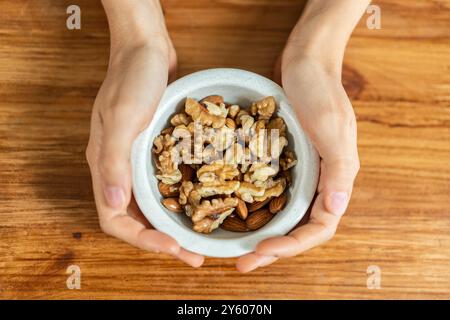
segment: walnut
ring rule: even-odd
[[[262,130],[266,128],[266,121],[264,120],[257,120],[251,127],[250,132],[252,135],[255,134],[259,134],[261,130]]]
[[[241,169],[239,170],[243,173],[246,173],[252,161],[252,155],[250,150],[247,146],[244,150],[243,155],[241,161]]]
[[[250,203],[254,202],[254,197],[258,196],[260,197],[264,195],[265,189],[262,187],[258,187],[252,183],[244,181],[243,180],[240,184],[239,188],[235,191],[235,194],[244,201]]]
[[[168,150],[175,145],[176,141],[176,139],[169,134],[165,134],[167,135],[160,135],[155,138],[153,142],[154,146],[152,150],[155,154],[159,154],[164,150]]]
[[[218,95],[210,95],[200,100],[201,103],[208,102],[219,105],[220,104],[224,103],[224,100],[222,96]]]
[[[289,150],[289,151],[284,152],[284,154],[280,157],[280,161],[279,163],[283,171],[284,171],[288,170],[296,165],[298,161],[297,160],[293,152]]]
[[[263,201],[267,199],[272,197],[276,197],[280,196],[283,192],[286,186],[286,182],[285,178],[280,178],[276,180],[274,180],[274,186],[267,188],[262,196],[255,196],[254,199],[256,201]]]
[[[248,115],[248,113],[244,112],[241,111],[237,117],[237,121],[235,121],[241,125],[241,129],[240,127],[237,132],[238,140],[243,141],[247,143],[250,141],[251,137],[251,129],[254,124],[254,120],[252,116]]]
[[[168,127],[164,129],[161,131],[161,135],[171,135],[173,133],[174,127],[172,126],[170,127]]]
[[[279,131],[279,135],[285,137],[286,135],[286,126],[283,119],[279,117],[275,117],[270,120],[267,125],[267,128],[269,131],[278,129],[277,130]]]
[[[241,109],[241,111],[240,109],[235,117],[235,120],[237,125],[242,125],[241,121],[241,117],[244,116],[248,116],[249,114],[249,112],[245,110]]]
[[[175,147],[180,155],[183,157],[183,162],[188,163],[190,162],[190,160],[192,153],[192,139],[192,133],[190,129],[186,125],[182,124],[175,127],[172,134],[173,138],[175,138],[178,142]]]
[[[245,135],[249,135],[250,133],[250,131],[254,123],[254,119],[252,116],[245,114],[238,116],[239,121],[240,125],[241,123],[242,129]]]
[[[287,186],[291,186],[292,184],[292,175],[290,171],[291,170],[282,171],[284,170],[280,171],[278,176],[283,178],[287,180],[286,181]]]
[[[269,177],[275,176],[278,172],[278,168],[279,167],[260,162],[257,162],[252,164],[248,171],[244,176],[245,181],[253,183],[257,181],[262,182],[264,182],[269,179]]]
[[[184,206],[186,216],[190,217],[191,218],[193,214],[194,208],[190,205],[188,204]]]
[[[223,199],[219,198],[210,200],[203,200],[200,204],[195,207],[193,211],[192,220],[194,223],[199,221],[205,218],[205,217],[223,213],[224,212],[236,207],[238,204],[238,199],[232,197]]]
[[[234,211],[234,207],[222,213],[208,217],[204,218],[204,219],[194,223],[193,228],[194,231],[202,233],[210,233],[214,230],[218,228],[220,224],[222,224],[225,219]]]
[[[162,152],[164,147],[164,139],[162,135],[160,135],[156,137],[153,142],[154,145],[152,151],[156,154],[158,154]]]
[[[205,147],[204,148],[201,154],[201,163],[211,164],[212,163],[219,160],[221,157],[221,153],[216,150],[213,145],[209,145]]]
[[[273,159],[278,159],[280,156],[283,150],[288,144],[288,140],[283,136],[279,136],[277,135],[273,136],[271,135],[269,140],[269,144],[270,156]]]
[[[181,180],[182,176],[181,172],[177,169],[171,173],[164,173],[156,174],[156,178],[160,180],[164,183],[170,185],[176,184],[177,183]]]
[[[202,125],[207,126],[211,126],[214,128],[220,128],[225,125],[227,110],[223,105],[224,112],[221,111],[222,108],[212,103],[208,103],[209,108],[204,107],[204,106],[194,99],[190,98],[187,98],[185,104],[185,112],[192,117],[193,121],[199,121]]]
[[[228,128],[235,129],[236,129],[236,125],[235,121],[231,118],[226,118],[226,122],[225,124]]]
[[[258,115],[258,119],[263,120],[269,120],[274,112],[275,112],[276,107],[276,103],[274,97],[270,96],[266,97],[259,101],[253,103],[250,108],[250,113],[254,116]]]
[[[183,181],[180,188],[179,201],[179,202],[181,205],[185,205],[188,203],[188,199],[190,195],[191,192],[193,191],[194,187],[193,183],[190,181]]]
[[[217,181],[221,182],[234,179],[239,173],[237,167],[229,164],[226,164],[220,161],[218,161],[211,164],[207,164],[202,166],[197,172],[197,176],[200,182],[207,183]]]
[[[293,152],[287,150],[286,125],[281,117],[272,117],[277,106],[274,97],[267,97],[252,104],[249,110],[244,110],[237,104],[225,104],[222,96],[212,95],[198,101],[192,98],[186,98],[184,112],[176,113],[170,120],[171,126],[161,131],[161,134],[154,139],[153,147],[154,159],[157,169],[156,177],[165,184],[177,189],[178,199],[174,199],[192,221],[194,230],[203,233],[210,233],[220,225],[226,217],[233,213],[238,203],[268,203],[272,198],[280,196],[291,182],[289,171],[297,162]],[[187,167],[194,169],[195,175],[189,178],[183,177],[183,169]]]
[[[238,105],[232,105],[228,107],[228,114],[230,118],[234,119],[239,112],[240,110],[240,106]]]
[[[175,156],[173,150],[169,151],[163,151],[159,156],[156,165],[159,170],[160,171],[156,174],[156,178],[160,180],[164,183],[170,185],[178,183],[181,180],[182,176],[181,172],[178,168],[178,163],[175,159],[176,155]]]
[[[217,151],[222,151],[226,149],[231,146],[235,139],[235,134],[234,129],[230,128],[226,126],[224,126],[218,129],[210,128],[204,128],[204,133],[203,137],[204,139],[203,141],[207,143],[211,143]]]
[[[219,105],[206,101],[204,103],[209,113],[215,116],[218,116],[222,118],[226,118],[228,113],[228,109],[226,107],[224,103],[219,104]]]
[[[158,170],[156,178],[160,180],[164,183],[170,185],[178,183],[181,179],[181,172],[178,168],[178,164],[179,160],[178,153],[176,148],[174,148],[176,142],[175,138],[167,134],[163,136],[159,136],[154,139],[154,146],[153,151],[157,156],[155,159],[155,163]]]
[[[253,156],[257,158],[258,161],[264,162],[268,162],[272,159],[271,158],[269,154],[269,143],[266,129],[262,129],[257,132],[258,133],[255,132],[251,137],[249,143],[249,148]]]
[[[200,202],[196,199],[193,199],[195,191],[191,191],[188,198],[189,204],[185,206],[187,215],[190,216],[193,223],[195,232],[210,233],[219,226],[228,215],[232,213],[234,209],[238,204],[238,199],[233,197],[223,199],[219,198],[210,200],[204,200]],[[188,185],[188,188],[192,186]]]
[[[178,138],[190,138],[192,135],[193,134],[192,129],[187,126],[183,124],[180,124],[175,127],[172,133],[172,136],[177,139]]]
[[[190,122],[187,126],[188,131],[192,134],[194,134],[195,130],[197,129],[196,127],[196,123],[194,122]],[[201,126],[201,123],[198,127],[198,130]]]
[[[279,136],[277,132],[269,132],[265,129],[259,129],[259,131],[252,135],[249,144],[249,148],[253,155],[259,159],[257,160],[264,162],[268,162],[279,157],[283,150],[288,144],[288,140],[283,136]]]
[[[257,180],[254,181],[254,185],[257,187],[265,189],[265,190],[274,186],[278,183],[276,179],[275,181],[272,177],[267,178],[269,179],[263,181]]]
[[[184,125],[186,126],[191,122],[188,116],[184,113],[180,113],[175,115],[171,118],[170,123],[174,126]]]
[[[238,190],[240,185],[240,181],[230,180],[232,181],[221,181],[205,182],[201,182],[196,185],[195,189],[199,194],[203,198],[209,197],[217,195],[229,195]]]
[[[242,144],[238,143],[235,143],[227,149],[224,156],[224,161],[226,164],[230,164],[236,167],[237,167],[238,164],[242,163],[242,161],[244,154],[244,148]]]

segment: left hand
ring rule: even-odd
[[[156,36],[152,40],[153,45],[135,46],[127,46],[123,48],[112,50],[110,62],[106,78],[103,83],[96,98],[92,114],[90,138],[86,153],[91,173],[95,198],[101,229],[106,233],[141,249],[153,252],[166,252],[193,267],[198,267],[203,263],[204,257],[188,251],[183,248],[171,237],[153,228],[145,218],[136,203],[132,194],[130,156],[132,144],[136,137],[149,123],[164,91],[169,77],[173,75],[176,65],[176,56],[169,38],[159,43]]]
[[[257,245],[255,252],[243,256],[238,259],[237,268],[240,272],[248,272],[260,267],[273,263],[281,257],[290,257],[300,254],[329,240],[334,236],[339,222],[347,207],[352,191],[354,180],[359,169],[359,163],[357,147],[357,134],[355,117],[351,103],[341,83],[341,72],[327,66],[331,64],[323,63],[319,57],[294,52],[300,50],[292,50],[286,49],[278,66],[281,73],[281,81],[286,94],[293,107],[302,126],[311,139],[321,158],[321,171],[319,181],[317,197],[312,207],[310,219],[308,223],[295,229],[285,236],[278,236],[264,240]]]

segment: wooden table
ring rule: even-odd
[[[107,23],[99,1],[77,0],[82,12],[82,29],[71,31],[66,28],[66,8],[73,2],[44,0],[2,0],[0,7],[0,298],[169,298],[173,299],[246,298],[340,299],[347,298],[450,298],[450,1],[375,1],[381,8],[382,30],[369,30],[366,26],[367,15],[362,19],[349,44],[345,60],[344,82],[357,113],[361,166],[350,207],[332,241],[298,257],[282,260],[269,267],[242,276],[234,270],[235,259],[207,259],[203,268],[193,269],[167,256],[143,252],[103,234],[99,228],[92,194],[90,176],[84,154],[88,137],[90,112],[97,91],[106,71],[109,47]],[[168,26],[178,52],[180,76],[201,69],[220,66],[243,68],[268,76],[290,30],[301,12],[304,2],[259,0],[186,1],[166,0],[164,4]],[[81,268],[81,290],[68,290],[66,268],[75,264]],[[367,289],[368,266],[379,266],[381,273],[381,289]]]

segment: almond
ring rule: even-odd
[[[211,95],[204,98],[199,102],[201,103],[206,101],[208,102],[219,105],[220,103],[224,103],[224,100],[222,96],[218,95]]]
[[[279,196],[272,199],[269,204],[269,210],[272,214],[276,214],[277,213],[283,209],[287,201],[287,196],[285,192]]]
[[[244,221],[234,215],[232,215],[227,217],[221,225],[221,228],[228,231],[237,232],[244,232],[249,231],[249,229]]]
[[[179,183],[172,185],[166,184],[160,181],[158,184],[158,188],[160,192],[161,195],[166,198],[169,197],[175,197],[179,195],[179,193],[180,183]]]
[[[247,218],[248,214],[248,210],[246,205],[244,201],[238,198],[238,204],[236,208],[236,212],[240,218],[244,220]]]
[[[268,209],[264,208],[259,210],[258,210],[250,214],[245,222],[247,226],[250,230],[256,230],[262,227],[268,223],[272,218],[273,216]]]
[[[182,213],[183,211],[183,209],[178,201],[178,199],[176,198],[165,198],[162,200],[162,204],[169,210],[176,213]]]
[[[192,181],[195,174],[194,169],[190,166],[186,164],[181,164],[179,167],[180,172],[181,170],[182,176],[182,181]]]
[[[252,213],[253,212],[260,209],[266,205],[271,199],[272,198],[268,198],[263,201],[256,201],[250,204],[249,204],[248,208],[248,212]]]

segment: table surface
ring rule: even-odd
[[[334,238],[326,244],[297,257],[281,260],[269,267],[247,274],[239,274],[234,267],[235,259],[207,259],[203,268],[193,269],[165,255],[143,252],[104,234],[99,229],[92,193],[90,177],[84,154],[88,138],[91,107],[107,68],[109,43],[107,23],[99,1],[77,0],[82,16],[82,30],[69,31],[65,25],[68,1],[50,1],[2,0],[0,7],[0,298],[173,298],[299,299],[384,298],[450,298],[450,1],[375,1],[381,7],[382,29],[368,30],[365,15],[351,38],[346,54],[343,79],[357,116],[361,167],[350,206]],[[301,12],[304,2],[259,0],[185,1],[168,0],[163,2],[168,26],[179,56],[179,76],[217,66],[243,68],[268,76],[288,34]],[[77,265],[81,270],[81,290],[69,290],[66,285],[67,267]],[[381,273],[381,289],[369,289],[367,283],[369,266],[378,266]]]

